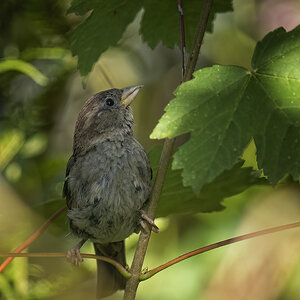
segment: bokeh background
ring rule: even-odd
[[[140,14],[127,29],[118,47],[111,48],[102,55],[89,76],[85,90],[77,68],[77,60],[71,55],[68,37],[81,18],[65,14],[71,2],[64,0],[2,0],[0,10],[0,61],[19,59],[29,62],[48,78],[47,83],[41,74],[36,75],[37,84],[31,77],[19,71],[23,67],[16,64],[14,71],[0,70],[0,252],[12,251],[37,229],[51,214],[64,204],[61,194],[66,163],[72,151],[72,136],[77,115],[85,100],[96,92],[114,87],[122,87],[138,84],[145,84],[133,106],[136,123],[135,135],[147,151],[162,142],[148,139],[150,134],[180,81],[181,71],[179,49],[168,49],[161,45],[153,50],[143,43],[139,35]],[[265,299],[290,300],[300,299],[300,247],[299,228],[218,249],[187,260],[160,273],[151,279],[140,284],[137,299],[199,299],[212,300],[225,299],[261,300]],[[286,223],[299,221],[300,205],[300,191],[297,185],[285,186],[275,189],[268,187],[254,187],[238,195],[224,200],[225,210],[221,212],[191,215],[176,215],[156,220],[162,232],[158,235],[152,235],[144,266],[151,268],[188,251],[232,236]],[[234,0],[234,12],[217,15],[212,34],[206,34],[197,67],[209,66],[213,64],[229,64],[249,67],[255,44],[268,32],[280,26],[290,30],[300,23],[300,0]],[[74,268],[59,258],[17,258],[0,275],[0,299],[75,299],[95,299],[96,265],[95,260],[87,260],[78,268]],[[50,227],[26,252],[65,252],[78,241],[68,233],[67,217],[63,213]],[[138,235],[133,235],[126,242],[128,262],[131,261]],[[247,165],[255,165],[255,153],[251,144],[245,155]],[[92,245],[87,242],[82,252],[92,252]],[[118,293],[109,299],[122,299],[122,293]]]

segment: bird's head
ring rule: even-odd
[[[79,114],[76,125],[74,137],[74,146],[73,144],[74,151],[78,150],[79,152],[104,139],[110,138],[116,135],[122,136],[127,135],[132,135],[132,127],[134,122],[132,112],[130,105],[138,93],[142,85],[137,85],[119,89],[113,89],[100,92],[94,95],[86,101]]]

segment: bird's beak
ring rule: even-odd
[[[124,88],[121,89],[122,94],[121,103],[126,106],[128,106],[134,99],[138,93],[141,87],[142,89],[143,85],[137,85],[135,86],[131,86]]]

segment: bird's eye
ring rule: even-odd
[[[106,100],[106,104],[109,106],[113,106],[114,104],[114,103],[113,99],[109,98],[107,99]]]

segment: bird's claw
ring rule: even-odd
[[[66,257],[68,262],[69,262],[75,266],[77,266],[78,267],[83,260],[82,255],[81,257],[80,249],[76,248],[73,248],[69,250],[68,249]]]
[[[147,226],[145,222],[145,221],[151,226],[151,230],[156,233],[159,233],[159,229],[157,225],[154,223],[153,219],[150,218],[144,210],[142,210],[140,211],[142,220],[140,222],[141,225],[144,230],[147,230]]]

